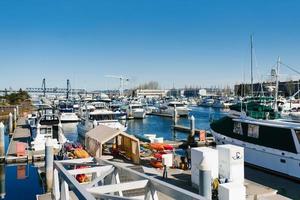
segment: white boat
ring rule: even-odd
[[[245,162],[263,169],[294,179],[300,180],[300,124],[294,122],[279,120],[270,120],[254,119],[249,117],[236,114],[229,114],[229,115],[219,120],[212,122],[211,127],[211,131],[217,144],[231,144],[241,146],[245,149]]]
[[[59,150],[60,150],[62,146],[67,140],[63,134],[62,125],[58,115],[52,114],[43,114],[39,119],[37,123],[37,125],[35,135],[33,135],[33,140],[31,143],[31,148],[35,151],[44,151],[45,149],[45,145],[47,138],[52,144],[54,149]]]
[[[128,115],[136,119],[141,119],[145,118],[146,113],[145,109],[144,109],[142,104],[136,103],[132,104],[129,104],[128,107]]]
[[[32,113],[27,115],[26,123],[31,129],[35,129],[36,128],[38,119],[37,118],[37,112]]]
[[[160,107],[160,111],[162,114],[166,114],[172,116],[174,116],[174,111],[176,108],[177,115],[180,116],[188,116],[190,111],[192,110],[190,109],[185,105],[180,102],[176,101],[172,101]]]
[[[121,124],[118,120],[120,114],[119,113],[107,110],[96,110],[92,112],[87,112],[81,119],[77,126],[77,128],[78,134],[82,136],[83,137],[85,137],[85,133],[92,129],[93,128],[99,125],[99,124],[108,126],[109,127],[117,129],[124,131],[128,130],[127,129],[126,122],[125,125]]]
[[[214,104],[215,100],[211,98],[207,98],[203,99],[203,101],[199,103],[199,106],[206,107],[210,107]]]

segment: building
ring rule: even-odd
[[[297,81],[290,80],[292,81],[287,81],[279,82],[278,86],[278,94],[285,97],[291,96],[295,94],[300,88],[300,81],[296,80]],[[267,96],[274,95],[275,89],[275,83],[273,82],[263,82],[261,83],[254,83],[253,86],[253,91],[254,95],[263,95]],[[239,96],[246,96],[251,95],[251,84],[238,84],[234,86],[234,93]],[[295,96],[298,97],[298,96],[299,95]]]
[[[166,90],[152,89],[138,89],[135,91],[135,95],[136,97],[153,98],[161,98],[166,96],[167,92]]]

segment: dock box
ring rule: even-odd
[[[218,151],[219,167],[219,174],[221,178],[225,178],[229,180],[231,182],[238,182],[243,184],[244,182],[244,149],[241,147],[233,145],[227,144],[225,145],[221,145],[217,146]]]
[[[221,200],[246,200],[246,189],[244,185],[240,183],[236,183],[232,182],[230,183],[228,183],[220,184],[218,188],[218,199]]]
[[[213,179],[218,178],[218,151],[214,149],[206,147],[200,147],[196,148],[192,148],[191,151],[191,179],[193,187],[198,188],[199,182],[199,168],[202,161],[204,157],[205,157],[207,165],[208,165],[211,170],[212,178]]]

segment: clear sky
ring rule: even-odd
[[[48,87],[64,87],[68,77],[73,88],[102,89],[118,89],[118,80],[103,77],[108,74],[115,75],[123,75],[131,78],[128,88],[150,80],[159,81],[163,88],[190,86],[222,86],[243,81],[243,72],[248,82],[250,78],[250,58],[249,35],[254,33],[255,61],[254,70],[255,80],[261,80],[275,62],[279,55],[284,62],[300,68],[300,1],[284,0],[215,1],[211,0],[85,0],[80,1],[72,0],[0,0],[0,89],[10,86],[14,88],[41,87],[42,78],[46,78]],[[283,67],[282,74],[293,74]]]

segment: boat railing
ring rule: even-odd
[[[80,159],[61,161],[54,161],[54,167],[53,186],[52,195],[54,200],[63,199],[70,199],[70,193],[72,192],[79,199],[85,200],[108,199],[137,199],[135,198],[144,199],[153,199],[157,200],[162,196],[167,196],[174,199],[197,200],[204,200],[205,198],[199,195],[162,181],[121,165],[106,160],[98,159],[88,158],[86,159]],[[83,184],[78,182],[75,177],[80,174],[87,174],[92,175],[90,181]],[[74,169],[74,166],[84,166],[87,168],[80,168]]]

